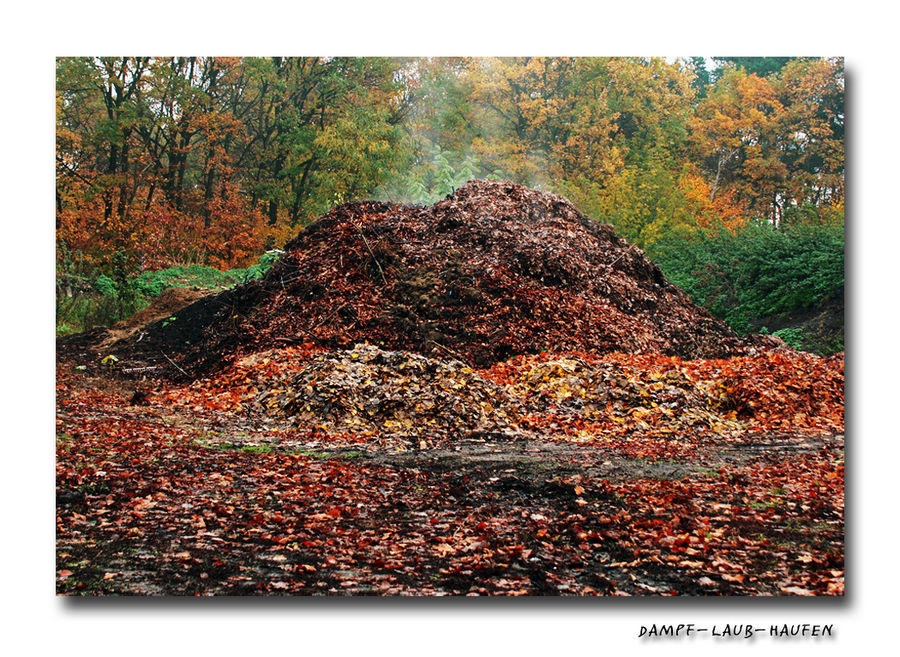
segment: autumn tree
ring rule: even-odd
[[[165,252],[164,259],[212,261],[233,265],[267,245],[288,238],[287,233],[341,199],[366,196],[394,172],[400,155],[398,126],[404,115],[404,95],[394,73],[402,63],[396,60],[345,58],[100,57],[59,59],[57,69],[57,206],[60,237],[77,251],[138,251],[145,266]]]
[[[780,137],[780,158],[789,172],[789,183],[784,201],[784,214],[790,214],[792,209],[810,209],[814,215],[823,214],[817,210],[842,208],[844,189],[844,94],[843,61],[839,59],[804,59],[792,61],[781,70],[776,80],[776,88],[781,104],[785,108],[778,130]]]
[[[840,60],[799,60],[790,61],[778,73],[765,78],[736,67],[727,68],[698,107],[691,123],[692,157],[707,175],[712,200],[725,188],[745,205],[749,216],[777,226],[796,208],[806,206],[816,209],[827,203],[837,203],[843,196],[843,72]]]
[[[148,68],[147,57],[98,58],[63,58],[58,61],[58,124],[62,145],[71,147],[57,154],[57,174],[63,188],[72,178],[87,183],[90,178],[89,196],[100,195],[103,207],[102,220],[105,225],[124,218],[136,188],[137,158],[135,154],[136,128],[140,118],[137,109],[137,99]]]

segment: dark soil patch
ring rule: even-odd
[[[113,369],[146,372],[156,369],[166,360],[163,354],[170,349],[164,336],[176,334],[188,341],[185,321],[178,322],[178,314],[187,307],[191,307],[190,315],[194,318],[196,311],[204,306],[203,300],[210,296],[210,291],[190,288],[168,288],[155,298],[148,307],[108,328],[98,327],[87,332],[57,338],[57,351],[60,356],[68,356],[96,370],[98,359],[120,351],[120,347],[125,344],[141,345],[144,340],[152,341],[154,346],[142,345],[139,350],[148,354],[154,354],[151,358],[126,364],[121,364]],[[157,336],[156,330],[163,334]],[[178,324],[178,331],[173,327]]]

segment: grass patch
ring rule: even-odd
[[[176,287],[196,287],[213,291],[221,291],[246,280],[246,269],[236,269],[223,272],[215,268],[193,264],[173,267],[151,272],[145,272],[130,280],[130,285],[135,292],[146,297],[156,297],[166,289]]]
[[[271,454],[273,451],[272,447],[268,445],[245,445],[240,447],[240,451],[246,452],[255,453]]]
[[[139,296],[134,296],[130,298],[123,298],[116,295],[101,295],[97,296],[58,296],[56,302],[56,335],[58,336],[87,331],[100,326],[107,327],[138,312],[149,305],[149,299]]]

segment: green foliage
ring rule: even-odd
[[[314,142],[317,160],[328,161],[330,165],[311,180],[318,184],[317,193],[320,203],[311,205],[312,212],[325,212],[332,204],[330,200],[341,202],[367,196],[383,182],[396,174],[395,165],[400,156],[397,146],[398,130],[391,122],[387,110],[360,105],[347,111],[347,115],[337,120],[317,136]],[[302,167],[298,167],[296,175],[302,175]]]
[[[87,294],[81,291],[70,296],[62,293],[57,294],[56,309],[56,335],[62,335],[84,331],[100,326],[109,326],[141,310],[166,289],[174,287],[195,287],[217,291],[260,276],[277,258],[277,252],[270,251],[262,256],[257,264],[247,269],[236,269],[225,272],[209,267],[198,265],[177,266],[157,271],[142,273],[136,276],[128,276],[124,268],[110,269],[110,273],[101,273],[95,278],[91,287],[96,290],[96,294]]]
[[[284,252],[278,249],[274,249],[268,251],[259,257],[258,262],[244,270],[241,280],[245,282],[261,278],[277,261]],[[237,272],[241,270],[231,270]]]
[[[805,341],[804,338],[804,331],[800,328],[785,328],[774,332],[773,335],[782,339],[789,346],[795,349],[803,349]]]
[[[773,332],[771,334],[782,339],[790,347],[797,350],[810,352],[825,356],[829,356],[844,350],[844,342],[843,333],[835,334],[818,334],[800,327],[786,327]],[[764,325],[758,332],[764,335],[770,334]]]
[[[579,207],[592,216],[602,217],[604,221],[615,226],[617,233],[632,243],[644,248],[669,234],[678,226],[692,225],[700,211],[680,186],[677,172],[672,172],[655,161],[644,167],[625,167],[618,175],[608,177],[605,187],[580,200]]]
[[[64,295],[58,295],[56,302],[56,335],[62,335],[85,331],[100,326],[110,326],[118,321],[139,311],[148,305],[148,301],[144,297],[138,296],[122,299],[115,294],[107,295],[91,296],[77,295],[71,297]]]
[[[774,315],[786,315],[842,298],[844,286],[844,225],[800,224],[776,230],[769,226],[753,224],[735,232],[720,229],[710,234],[699,231],[684,231],[670,239],[656,242],[647,253],[664,271],[670,280],[688,293],[692,299],[740,332],[749,332],[755,320]]]
[[[236,269],[223,272],[211,267],[194,264],[174,267],[151,272],[144,272],[130,281],[131,286],[135,292],[146,297],[155,297],[162,293],[165,289],[175,287],[198,287],[203,289],[218,290],[224,289],[244,280],[247,270]]]
[[[84,281],[85,285],[65,293],[59,289],[56,301],[56,313],[57,335],[84,331],[99,326],[110,326],[116,322],[137,312],[148,305],[148,300],[135,289],[129,276],[130,263],[128,258],[123,252],[115,252],[108,261],[95,267],[101,271],[91,283],[85,278],[72,275],[72,259],[67,256],[58,261],[59,281]],[[82,267],[77,271],[85,271]]]
[[[273,451],[271,446],[267,445],[245,445],[241,447],[241,451],[252,453],[269,454]]]
[[[703,57],[695,56],[690,58],[690,64],[694,77],[691,85],[698,97],[702,98],[706,94],[707,90],[711,83],[711,73],[707,68],[705,58]]]
[[[714,74],[721,75],[722,70],[727,66],[734,66],[745,70],[749,73],[764,77],[772,76],[782,70],[786,64],[794,58],[788,57],[712,57],[718,66]],[[799,59],[810,59],[808,58],[796,58]]]
[[[105,274],[100,274],[94,284],[95,287],[100,294],[106,297],[115,297],[117,294],[115,281]]]

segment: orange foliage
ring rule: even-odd
[[[697,226],[707,231],[720,224],[733,231],[746,224],[748,214],[746,206],[737,200],[732,190],[721,191],[712,199],[710,184],[700,175],[693,173],[681,175],[679,182],[682,191],[687,199],[699,209],[695,215]]]
[[[209,264],[224,270],[251,265],[263,250],[282,245],[294,230],[286,226],[270,227],[259,211],[251,210],[235,189],[227,188],[225,194],[218,196],[205,206],[208,217],[208,227],[202,213],[176,210],[169,203],[154,203],[148,208],[131,208],[124,218],[114,215],[105,221],[103,200],[99,197],[69,205],[58,213],[57,239],[73,252],[80,252],[88,262],[101,263],[109,253],[120,251],[132,255],[142,269],[158,269],[179,264],[196,263]]]

